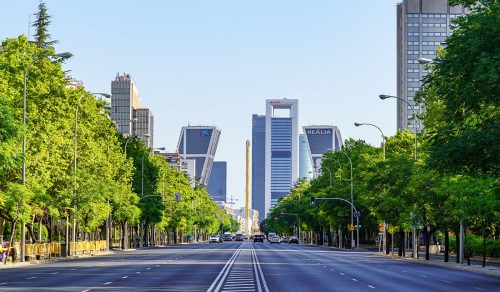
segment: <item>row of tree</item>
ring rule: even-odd
[[[320,177],[312,181],[298,181],[290,195],[282,199],[262,223],[262,230],[292,233],[299,224],[302,231],[310,231],[316,234],[318,243],[322,243],[322,234],[328,234],[330,244],[334,232],[340,240],[348,233],[347,227],[351,221],[350,205],[340,201],[318,201],[314,207],[309,204],[311,197],[335,197],[350,200],[350,165],[345,153],[352,159],[353,169],[354,205],[361,211],[362,240],[373,240],[378,234],[378,225],[384,222],[389,224],[390,232],[397,235],[401,255],[404,251],[405,233],[417,228],[423,234],[428,258],[430,238],[437,232],[444,237],[447,259],[449,230],[457,233],[461,221],[469,231],[484,237],[483,255],[486,255],[486,238],[496,239],[499,233],[500,215],[499,149],[500,145],[500,112],[498,108],[500,101],[500,5],[498,1],[481,1],[481,6],[474,6],[477,1],[454,1],[468,6],[473,12],[456,20],[454,33],[448,38],[446,47],[440,49],[438,57],[429,67],[434,71],[427,76],[417,96],[425,111],[418,117],[424,121],[425,128],[418,133],[418,144],[419,158],[415,160],[413,154],[414,133],[403,131],[386,139],[386,158],[380,148],[370,146],[363,141],[347,140],[341,152],[325,153]]]
[[[138,137],[125,137],[119,133],[105,109],[109,104],[93,95],[75,82],[62,70],[61,59],[57,58],[46,28],[50,19],[42,2],[37,17],[35,42],[30,42],[26,36],[3,40],[0,52],[0,235],[12,241],[21,239],[20,226],[27,226],[27,237],[31,242],[62,240],[72,241],[91,238],[103,238],[107,220],[111,215],[112,225],[122,227],[117,230],[125,248],[131,243],[153,244],[158,232],[166,236],[173,235],[173,241],[177,243],[177,236],[199,238],[206,234],[237,229],[237,224],[222,210],[217,207],[204,188],[193,188],[184,174],[171,167],[162,156],[155,154]],[[23,111],[26,107],[26,126],[23,125]],[[23,183],[23,161],[26,165],[25,179]],[[22,150],[23,138],[26,142],[26,152]],[[181,200],[175,201],[175,194],[180,194]],[[22,101],[26,93],[26,106]]]

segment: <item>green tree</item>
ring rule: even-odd
[[[37,18],[36,19],[32,26],[35,28],[35,42],[39,48],[47,48],[57,43],[54,39],[53,41],[48,41],[52,38],[48,32],[48,27],[51,22],[51,17],[52,16],[48,15],[46,6],[44,2],[40,1],[38,8],[38,12],[33,15]]]

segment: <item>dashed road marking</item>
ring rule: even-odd
[[[52,272],[54,273],[50,273],[53,275],[60,273],[58,272]]]
[[[87,292],[91,290],[89,289],[87,289],[82,291],[80,292]]]
[[[482,288],[476,287],[472,287],[475,289],[485,291],[483,290],[487,290]]]
[[[113,282],[108,282],[104,283],[104,285],[108,285],[112,283]]]
[[[136,274],[140,274],[142,272],[139,271],[137,272],[136,273]]]
[[[26,280],[36,279],[38,277],[30,277],[25,279],[28,279]]]
[[[78,270],[76,268],[72,268],[72,269],[69,270],[71,271]]]
[[[449,284],[452,284],[453,282],[446,280],[443,280],[441,281]]]
[[[145,270],[150,270],[152,268],[148,268]]]
[[[7,282],[2,282],[4,283],[0,283],[0,286],[8,284]]]
[[[352,280],[357,282],[358,280],[354,278],[352,278]]]
[[[339,274],[344,276],[344,273],[341,273]]]
[[[370,288],[375,289],[375,287],[370,285],[366,285]]]
[[[124,276],[120,278],[125,279],[129,277],[127,276]]]

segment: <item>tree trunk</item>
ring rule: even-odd
[[[127,242],[128,234],[127,223],[126,221],[122,223],[122,239],[121,248],[124,250],[128,248],[128,240]]]
[[[444,258],[444,262],[448,262],[449,260],[449,239],[448,228],[445,228],[444,232],[445,234],[445,239],[444,246],[445,244]]]
[[[486,239],[486,234],[483,234],[483,257],[482,266],[484,269],[486,262],[486,241],[487,237]]]
[[[460,248],[461,250],[460,243],[460,230],[457,230],[455,233],[455,240],[456,244],[455,245],[456,263],[460,263]]]
[[[403,256],[404,244],[404,232],[402,228],[403,227],[400,227],[399,232],[398,250],[398,256],[402,257]]]
[[[426,250],[425,257],[426,255],[426,260],[429,260],[430,258],[430,233],[428,229],[430,227],[426,226],[425,227],[425,246]]]
[[[327,232],[328,242],[328,246],[333,246],[333,238],[331,230],[331,228],[328,228]]]

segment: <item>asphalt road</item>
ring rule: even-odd
[[[140,249],[135,251],[120,252],[112,255],[100,256],[6,269],[0,269],[0,291],[227,291],[369,291],[373,290],[388,291],[500,291],[500,278],[492,276],[406,262],[384,258],[370,252],[360,252],[344,251],[316,247],[286,244],[253,243],[226,242],[222,244],[198,244]]]

